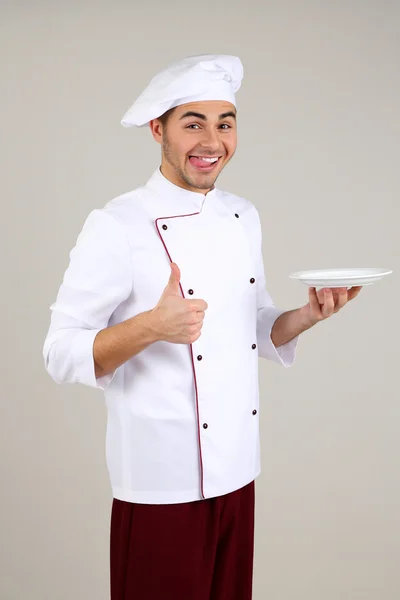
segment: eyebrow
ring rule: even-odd
[[[204,114],[193,111],[187,111],[180,117],[180,121],[181,120],[188,117],[194,117],[202,120],[207,121],[207,117]],[[236,119],[236,113],[232,111],[228,111],[219,115],[219,120],[222,120],[228,117],[232,117],[232,118]]]

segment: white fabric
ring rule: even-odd
[[[283,311],[275,307],[265,285],[260,222],[256,208],[247,200],[215,188],[205,195],[178,187],[165,178],[157,168],[146,185],[112,200],[105,206],[90,213],[70,254],[70,261],[55,302],[51,306],[51,322],[43,349],[46,368],[56,383],[79,383],[104,390],[108,416],[106,447],[108,468],[114,498],[141,503],[178,503],[226,494],[251,482],[260,473],[258,355],[288,368],[294,361],[298,338],[276,349],[270,336],[273,323]],[[182,289],[186,298],[204,298],[208,304],[201,336],[192,346],[162,342],[154,343],[110,374],[96,380],[93,359],[93,344],[97,332],[106,327],[126,320],[156,305],[170,276],[170,261],[167,252],[180,268]]]
[[[225,100],[236,106],[236,99],[235,94],[241,86],[243,75],[243,65],[238,57],[229,55],[214,55],[210,54],[188,57],[173,63],[152,78],[149,84],[125,114],[120,123],[125,127],[141,127],[149,124],[151,120],[159,117],[170,109],[177,106],[191,102],[209,100]]]

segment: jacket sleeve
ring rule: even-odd
[[[70,262],[66,271],[55,302],[50,306],[51,314],[51,322],[43,347],[43,356],[46,369],[56,383],[80,383],[97,388],[106,389],[117,371],[96,379],[94,367],[93,346],[97,333],[108,326],[109,320],[115,309],[130,295],[132,288],[131,260],[128,239],[121,223],[103,209],[95,209],[88,216],[78,237],[76,244],[70,253]]]
[[[273,344],[271,337],[272,328],[277,318],[286,311],[275,306],[271,297],[266,288],[265,273],[262,252],[262,240],[261,225],[257,210],[256,211],[258,232],[257,233],[257,246],[256,250],[257,254],[256,282],[257,288],[257,335],[258,353],[260,357],[271,360],[287,368],[291,366],[295,360],[298,341],[298,336],[285,344],[277,347]]]

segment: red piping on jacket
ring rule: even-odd
[[[192,344],[189,344],[194,380],[195,389],[196,407],[198,434],[199,457],[200,463],[200,478],[201,494],[204,500],[205,499],[204,490],[204,475],[202,453],[201,443],[200,428],[199,406],[198,397],[198,392],[196,374],[195,365],[193,355],[193,351]],[[166,252],[171,262],[173,262],[163,238],[160,232],[158,225],[159,220],[169,219],[183,217],[193,216],[199,214],[199,212],[194,213],[157,218],[155,221],[157,231],[162,242]],[[183,298],[186,298],[181,284],[179,281],[179,285]]]

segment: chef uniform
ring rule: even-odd
[[[258,356],[288,367],[294,362],[298,337],[276,349],[271,339],[271,327],[283,311],[274,306],[265,284],[260,219],[251,201],[215,187],[206,194],[177,187],[157,168],[143,186],[121,195],[89,214],[70,254],[70,261],[55,301],[51,306],[51,322],[43,350],[46,368],[56,383],[80,383],[104,390],[107,412],[106,455],[113,496],[111,523],[111,600],[250,600],[252,584],[254,511],[254,481],[260,472]],[[93,357],[93,342],[98,332],[155,307],[168,281],[172,260],[181,270],[180,292],[186,298],[206,300],[208,307],[199,339],[190,345],[160,341],[152,344],[108,375],[96,378]],[[239,58],[225,55],[204,55],[180,60],[156,76],[123,118],[122,125],[141,127],[174,106],[197,100],[228,100],[233,103],[242,78],[242,65]]]

